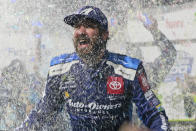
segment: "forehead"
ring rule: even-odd
[[[100,27],[99,23],[90,19],[83,18],[85,19],[81,19],[78,23],[76,23],[74,27],[77,27],[82,25],[85,26],[91,26],[89,27],[99,28]]]

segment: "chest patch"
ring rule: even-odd
[[[127,79],[132,80],[134,80],[136,72],[136,70],[128,68],[125,68],[124,66],[117,64],[112,63],[114,62],[107,61],[107,64],[113,66],[116,74],[120,75]]]
[[[109,76],[107,80],[107,94],[123,94],[124,92],[124,82],[122,77],[117,77]]]

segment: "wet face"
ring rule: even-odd
[[[101,53],[99,52],[103,49],[105,49],[105,45],[106,43],[103,37],[101,36],[103,36],[98,27],[98,24],[89,20],[85,20],[77,24],[74,29],[74,39],[73,37],[74,45],[75,49],[78,54],[81,58],[88,59],[93,59],[91,58],[95,57]]]

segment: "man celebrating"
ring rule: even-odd
[[[113,131],[118,130],[122,123],[132,121],[132,101],[136,104],[138,110],[138,114],[140,118],[147,127],[154,130],[169,130],[169,125],[167,116],[158,99],[150,89],[143,66],[141,61],[124,55],[112,53],[106,50],[106,44],[109,37],[108,26],[108,22],[106,17],[99,8],[91,6],[84,6],[78,13],[65,17],[64,22],[74,27],[74,35],[73,39],[76,52],[70,54],[66,54],[53,58],[50,65],[46,87],[45,94],[42,100],[32,112],[19,129],[31,129],[40,130],[45,125],[53,123],[50,121],[55,121],[55,116],[63,110],[61,109],[66,109],[69,115],[73,131],[92,131],[96,130],[105,131]]]

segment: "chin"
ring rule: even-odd
[[[93,51],[92,48],[88,47],[84,48],[77,49],[77,51],[75,51],[79,54],[83,54],[86,55],[84,54],[89,54]]]

